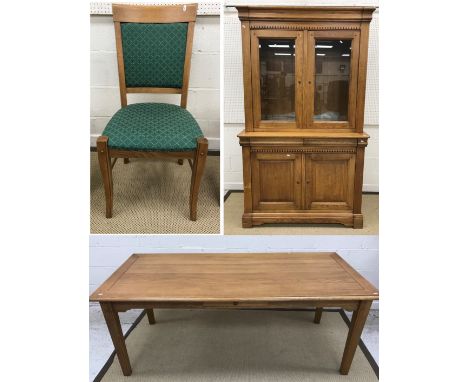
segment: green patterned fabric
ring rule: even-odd
[[[122,44],[123,50],[125,73],[126,87],[159,87],[182,88],[188,23],[155,24],[137,23],[121,23]]]
[[[109,137],[108,144],[110,148],[118,149],[142,151],[188,151],[196,149],[197,143],[197,138],[204,136],[197,122],[187,110],[176,105],[160,103],[138,103],[129,105],[119,110],[111,119],[104,130],[103,135]]]

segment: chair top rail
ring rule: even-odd
[[[141,5],[119,4],[112,4],[113,22],[145,23],[166,23],[189,22],[195,22],[197,14],[197,10],[198,4],[194,3],[189,4],[181,4],[165,6]]]

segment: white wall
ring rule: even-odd
[[[224,25],[225,56],[224,73],[225,82],[224,89],[224,189],[243,189],[241,148],[238,143],[237,134],[244,129],[244,115],[241,42],[240,24],[235,8],[227,8]],[[364,131],[370,135],[369,144],[366,150],[364,172],[363,191],[378,192],[379,188],[378,172],[379,166],[379,121],[378,50],[379,15],[376,11],[370,26],[368,67],[366,91],[365,120]],[[334,1],[332,5],[378,5],[376,1],[353,1],[341,0]],[[294,1],[282,0],[281,3],[299,5],[326,4],[331,5],[331,1]],[[272,2],[258,1],[232,1],[228,4],[240,3],[259,4]]]
[[[135,235],[90,235],[90,259],[89,292],[91,293],[107,278],[133,253],[184,253],[217,252],[221,253],[252,252],[274,252],[335,251],[366,278],[377,287],[379,283],[378,265],[379,261],[378,248],[378,236],[295,236],[295,240],[287,240],[282,236],[240,236],[196,235],[189,236],[167,235],[163,236]],[[378,308],[378,303],[373,306]]]
[[[219,16],[207,16],[199,15],[196,21],[187,109],[194,115],[209,142],[209,150],[220,150],[220,122],[219,118],[220,82],[220,41]],[[110,118],[120,107],[120,102],[114,29],[111,15],[91,15],[91,38],[90,51],[91,65],[91,145],[95,146],[96,138],[100,135]],[[180,95],[172,95],[130,94],[128,98],[129,103],[140,102],[165,102],[178,104],[180,100]]]

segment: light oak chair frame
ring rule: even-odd
[[[181,94],[180,106],[186,109],[195,20],[197,12],[197,4],[185,4],[166,6],[154,6],[113,4],[112,8],[115,31],[119,78],[121,107],[127,106],[127,93],[150,93]],[[121,28],[121,22],[142,23],[166,23],[187,22],[188,25],[182,88],[142,87],[126,87]],[[108,136],[100,136],[97,140],[97,148],[99,163],[104,185],[106,202],[106,217],[111,219],[113,206],[113,188],[112,169],[118,158],[124,158],[124,164],[129,163],[129,158],[171,158],[178,159],[178,164],[183,165],[183,159],[188,159],[192,172],[190,194],[190,219],[195,221],[197,216],[197,205],[199,190],[208,151],[208,141],[205,137],[198,138],[196,150],[175,152],[169,151],[138,151],[108,148]]]

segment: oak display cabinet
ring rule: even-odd
[[[242,224],[244,228],[265,223],[337,223],[356,228],[363,228],[363,216],[361,212],[364,154],[369,136],[363,131],[369,25],[375,7],[296,7],[236,6],[241,23],[244,85],[245,129],[238,135],[243,154],[244,210]]]

